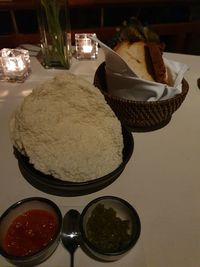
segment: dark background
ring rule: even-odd
[[[122,25],[123,21],[127,20],[132,16],[136,17],[141,21],[143,25],[164,23],[185,22],[191,21],[200,20],[200,5],[193,8],[183,5],[175,4],[172,6],[164,6],[150,7],[150,6],[141,8],[139,7],[129,8],[131,7],[120,7],[110,8],[108,7],[104,9],[104,26],[118,26]],[[76,29],[98,27],[102,23],[101,20],[100,8],[80,7],[70,8],[70,20],[72,29]],[[15,17],[17,25],[18,31],[21,33],[34,33],[38,32],[38,27],[37,14],[36,10],[26,9],[28,10],[15,10]],[[4,10],[0,10],[0,35],[6,35],[15,31],[12,21],[12,16],[10,12]],[[192,45],[187,53],[196,54],[200,54],[200,35],[191,37]],[[170,40],[168,39],[171,37],[167,37],[160,40],[167,44]]]

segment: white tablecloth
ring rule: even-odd
[[[183,104],[173,116],[169,124],[159,130],[146,133],[133,133],[135,145],[132,157],[124,171],[114,183],[102,190],[88,195],[77,197],[58,197],[44,193],[31,186],[22,176],[18,168],[17,162],[14,156],[9,136],[9,119],[12,113],[23,98],[31,91],[32,87],[53,76],[62,70],[45,70],[36,59],[32,57],[32,74],[24,83],[20,84],[3,82],[0,83],[0,215],[12,204],[21,199],[32,196],[41,196],[51,199],[60,207],[63,212],[72,207],[81,210],[88,202],[97,197],[105,195],[116,195],[129,201],[137,210],[141,219],[142,231],[140,239],[135,248],[125,257],[121,261],[107,264],[95,262],[86,255],[79,248],[75,256],[76,267],[87,266],[104,266],[165,267],[200,267],[200,261],[200,159],[200,91],[197,87],[197,79],[200,75],[200,57],[195,56],[166,53],[165,57],[185,63],[191,68],[184,76],[189,83],[190,90]],[[101,49],[98,58],[93,61],[78,61],[74,59],[70,71],[84,77],[92,82],[95,71],[98,66],[104,59]],[[47,267],[60,267],[69,266],[69,256],[60,243],[59,247],[49,260],[41,265]],[[11,266],[0,255],[0,267]]]

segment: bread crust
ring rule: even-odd
[[[147,45],[147,46],[149,50],[150,56],[152,63],[154,73],[155,81],[160,83],[167,84],[167,73],[163,59],[161,50],[160,46],[156,43],[152,42],[148,42]]]

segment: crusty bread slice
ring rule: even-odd
[[[131,43],[127,41],[120,42],[114,49],[115,52],[118,53],[129,66],[138,77],[144,79],[152,81],[155,81],[154,77],[153,68],[149,52],[149,50],[146,43],[142,41]]]
[[[167,84],[168,82],[167,72],[163,61],[161,49],[157,43],[153,42],[149,42],[139,41],[131,43],[127,41],[124,41],[120,43],[114,48],[114,51],[118,53],[130,67],[136,75],[140,78],[152,81],[161,82],[159,83]]]
[[[147,44],[149,51],[152,63],[154,74],[154,75],[156,82],[158,82],[166,84],[168,83],[168,79],[167,74],[166,67],[165,67],[162,55],[161,49],[157,43],[153,42],[148,42]]]

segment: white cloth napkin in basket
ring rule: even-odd
[[[185,64],[167,59],[163,57],[164,62],[167,70],[169,85],[146,80],[140,78],[135,74],[124,60],[114,51],[106,45],[96,38],[90,37],[95,41],[97,41],[103,50],[105,54],[105,67],[108,92],[113,95],[123,98],[131,100],[140,101],[155,101],[169,99],[182,92],[182,81],[184,74],[188,69],[188,66]]]

